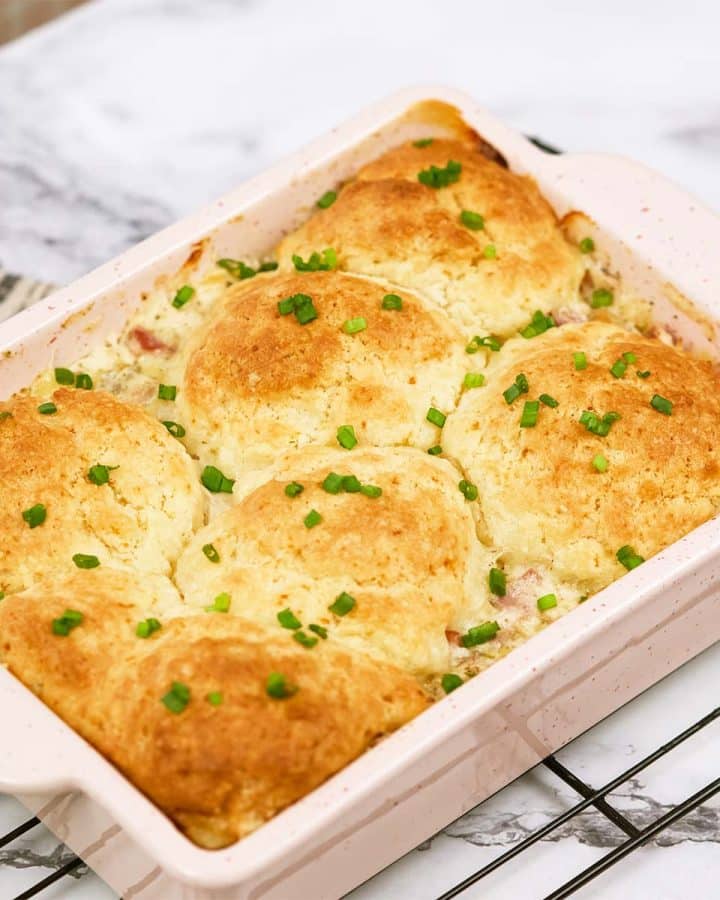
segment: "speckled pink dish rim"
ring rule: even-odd
[[[221,851],[205,851],[194,845],[125,778],[6,671],[0,669],[0,789],[17,795],[39,812],[48,825],[126,898],[259,898],[279,900],[341,896],[675,668],[720,638],[720,523],[714,518],[552,625],[383,742],[247,838]],[[547,155],[458,91],[434,86],[408,89],[391,96],[213,204],[165,230],[0,326],[0,397],[12,394],[46,366],[69,364],[123,326],[141,296],[161,276],[174,274],[202,241],[198,273],[220,256],[265,255],[282,235],[307,215],[315,199],[388,147],[403,140],[442,132],[435,114],[424,121],[420,111],[445,103],[503,155],[512,169],[533,175],[559,214],[579,209],[594,219],[593,237],[626,280],[654,302],[657,321],[669,324],[693,346],[716,353],[720,343],[673,305],[672,285],[712,319],[720,319],[720,220],[691,196],[649,169],[619,157],[589,154]]]

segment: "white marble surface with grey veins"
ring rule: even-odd
[[[0,50],[0,266],[41,280],[67,282],[257,172],[368,103],[408,84],[439,82],[467,90],[512,125],[573,151],[601,151],[629,155],[658,169],[720,210],[720,55],[717,44],[720,10],[714,2],[608,1],[599,4],[447,1],[329,0],[100,0]],[[578,800],[575,794],[548,771],[538,767],[353,893],[354,900],[429,900]],[[715,706],[720,678],[720,648],[710,650],[561,752],[562,761],[594,786],[603,783]],[[582,897],[675,900],[715,898],[720,890],[720,801],[716,797],[584,890]],[[623,840],[622,833],[595,812],[583,813],[465,896],[530,900],[542,897]],[[613,794],[609,800],[640,828],[720,774],[720,724],[716,723]],[[68,859],[48,833],[40,830],[0,850],[0,897],[13,897]],[[109,900],[115,895],[93,875],[82,870],[44,894],[50,900]],[[13,799],[0,797],[0,836],[28,815]]]

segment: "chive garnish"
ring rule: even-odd
[[[581,415],[579,419],[580,423],[590,432],[599,436],[607,436],[611,428],[612,424],[620,418],[620,414],[616,412],[609,412],[600,417],[597,413],[585,410]]]
[[[75,381],[74,373],[70,369],[64,368],[55,368],[54,371],[55,382],[61,385],[70,386],[74,385]]]
[[[179,714],[183,712],[189,703],[191,692],[188,686],[180,682],[173,681],[169,690],[161,699],[161,701],[169,711],[175,714]]]
[[[643,563],[646,560],[641,555],[637,554],[632,546],[628,545],[625,545],[617,551],[616,556],[618,560],[627,570],[631,570]]]
[[[489,260],[497,258],[497,250],[495,244],[489,244],[484,247],[483,252],[483,257]]]
[[[339,445],[345,449],[350,450],[356,446],[358,442],[352,425],[344,425],[337,428],[336,437]]]
[[[174,385],[159,384],[158,389],[158,397],[160,400],[173,401],[176,399],[177,391],[177,387]]]
[[[458,181],[462,170],[462,164],[453,160],[449,160],[444,168],[433,165],[426,169],[418,173],[418,181],[427,186],[436,189],[443,188]]]
[[[468,210],[462,210],[460,214],[460,220],[463,225],[469,229],[475,231],[484,229],[484,219],[482,215],[476,212]]]
[[[220,555],[215,547],[212,543],[208,543],[202,546],[202,552],[210,562],[215,563],[220,563]]]
[[[227,478],[219,469],[213,466],[205,466],[201,475],[201,483],[210,491],[214,493],[232,493],[235,480]]]
[[[481,373],[470,372],[465,374],[463,382],[463,389],[469,389],[476,388],[485,385],[485,376]]]
[[[551,328],[555,327],[554,319],[550,316],[545,314],[540,310],[536,310],[533,315],[529,324],[519,331],[520,335],[527,339],[532,338],[544,333]]]
[[[427,412],[426,416],[426,420],[440,428],[443,428],[446,422],[446,415],[434,407],[430,407]]]
[[[585,352],[574,352],[573,357],[574,367],[576,371],[581,371],[587,369],[587,358]]]
[[[195,294],[195,289],[189,285],[183,285],[176,293],[172,301],[172,306],[177,309],[184,307]]]
[[[649,370],[642,371],[638,370],[636,370],[636,372],[637,376],[644,379],[650,377],[651,373]]]
[[[592,462],[593,466],[598,472],[603,473],[607,470],[609,465],[608,461],[605,456],[601,454],[596,454],[593,458]]]
[[[93,389],[93,381],[90,375],[86,373],[78,373],[75,378],[75,387],[79,389],[89,390]]]
[[[205,612],[212,612],[225,613],[229,612],[231,601],[231,596],[226,592],[222,592],[215,597],[212,604],[205,607]]]
[[[343,591],[338,595],[333,603],[328,607],[329,611],[340,617],[347,615],[356,605],[356,600],[349,594]]]
[[[342,477],[342,490],[348,493],[359,493],[362,488],[362,484],[356,476],[352,475],[347,475]]]
[[[278,672],[271,672],[267,677],[265,686],[266,692],[269,696],[275,699],[285,699],[290,697],[298,691],[298,687],[288,683],[285,675]]]
[[[292,481],[285,486],[284,491],[285,495],[291,498],[299,496],[304,490],[304,486],[296,481]]]
[[[525,401],[520,420],[520,428],[535,427],[539,416],[540,401]]]
[[[337,198],[337,194],[335,191],[329,190],[322,195],[318,200],[316,204],[320,209],[327,209],[334,203]]]
[[[478,490],[475,485],[463,479],[458,484],[459,489],[467,501],[473,501],[477,499],[478,495]]]
[[[41,414],[46,415],[51,415],[57,413],[57,408],[55,404],[51,402],[44,402],[37,407],[37,411]]]
[[[579,248],[581,252],[586,254],[591,252],[595,249],[595,245],[594,240],[590,237],[584,237],[579,243]]]
[[[539,396],[539,400],[545,405],[551,408],[555,408],[559,406],[559,402],[551,396],[544,393]]]
[[[335,269],[337,265],[337,254],[333,248],[327,248],[321,252],[323,253],[313,252],[306,262],[300,255],[292,255],[292,261],[297,271],[313,272],[318,271],[327,271]]]
[[[292,636],[299,644],[307,649],[313,648],[318,642],[318,638],[309,636],[303,630],[295,631]]]
[[[81,569],[92,569],[100,566],[100,562],[97,556],[86,554],[78,554],[73,555],[72,560],[77,567]]]
[[[343,482],[343,476],[333,472],[330,472],[323,481],[321,485],[326,492],[332,494],[338,494],[342,490]]]
[[[324,640],[328,638],[328,633],[327,629],[322,626],[318,624],[313,623],[308,626],[309,630],[313,632],[317,635]]]
[[[386,294],[381,301],[381,308],[385,310],[395,310],[397,311],[402,310],[402,298],[396,294]]]
[[[433,142],[435,138],[424,138],[413,141],[413,146],[417,148],[424,148],[430,146]]]
[[[342,329],[345,333],[350,335],[358,333],[366,329],[367,327],[367,320],[363,317],[356,317],[344,321],[342,325]]]
[[[510,405],[523,393],[528,393],[529,389],[529,384],[526,376],[522,372],[516,376],[515,380],[511,386],[503,392],[503,396],[507,404]]]
[[[489,621],[477,626],[470,628],[467,633],[461,636],[461,642],[464,647],[468,648],[485,643],[495,637],[500,628],[498,621]]]
[[[455,673],[445,673],[441,679],[441,685],[445,693],[448,694],[455,690],[463,684],[463,679]]]
[[[22,512],[22,518],[29,526],[32,529],[43,524],[47,515],[46,507],[42,504],[38,503],[27,509]]]
[[[217,261],[217,265],[227,271],[230,275],[239,280],[243,280],[254,277],[257,273],[256,270],[242,261],[229,258],[224,258]],[[264,271],[272,270],[265,268]],[[277,268],[276,264],[273,268]]]
[[[626,371],[627,367],[627,363],[621,358],[621,359],[616,360],[610,368],[610,372],[614,377],[618,379],[623,377]]]
[[[137,624],[135,632],[138,637],[145,639],[149,638],[152,634],[161,629],[161,624],[157,618],[151,617],[141,621]]]
[[[213,691],[206,694],[206,699],[209,704],[214,707],[218,707],[222,704],[224,699],[222,692],[218,691]]]
[[[185,436],[186,432],[185,428],[181,424],[174,422],[170,420],[163,420],[162,423],[166,428],[171,435],[179,439]]]
[[[277,613],[277,620],[282,627],[291,630],[296,630],[302,628],[302,623],[289,608],[286,608]]]
[[[435,445],[427,450],[428,455],[436,456],[441,455],[443,451],[441,445]]]
[[[71,609],[66,609],[60,617],[52,620],[51,627],[52,633],[58,636],[68,636],[71,631],[82,623],[84,619],[83,613],[79,611]]]
[[[558,602],[555,593],[550,593],[537,599],[537,606],[540,611],[543,612],[556,607]]]
[[[109,483],[110,477],[110,472],[118,468],[118,466],[109,466],[101,464],[95,464],[89,468],[87,476],[89,481],[94,484],[100,486]]]
[[[488,583],[490,591],[496,596],[503,597],[506,595],[506,576],[504,572],[497,568],[494,567],[489,570]]]
[[[671,401],[655,393],[650,401],[650,405],[656,410],[661,413],[668,416],[672,415],[673,404]]]
[[[360,490],[363,495],[368,497],[372,499],[376,499],[382,495],[382,489],[378,486],[367,484],[362,484]]]
[[[305,517],[303,521],[306,528],[310,529],[316,526],[322,521],[322,517],[320,513],[314,509],[311,509],[309,513]]]
[[[591,308],[597,308],[608,307],[612,305],[614,300],[613,292],[607,289],[602,288],[594,290],[591,296],[590,304]]]

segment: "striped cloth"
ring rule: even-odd
[[[45,283],[7,272],[0,264],[0,321],[8,318],[20,310],[34,303],[49,294],[55,289],[55,285]]]

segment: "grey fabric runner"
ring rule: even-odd
[[[20,310],[26,308],[52,292],[56,286],[11,273],[7,271],[0,264],[0,321],[5,320]]]

